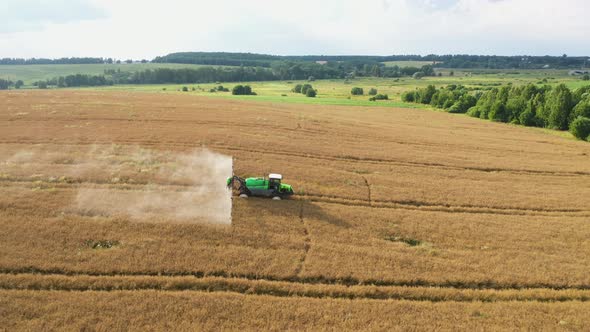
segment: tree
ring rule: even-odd
[[[243,95],[244,93],[244,89],[243,85],[237,85],[233,87],[232,91],[232,95]]]
[[[8,89],[12,82],[11,82],[8,80],[0,79],[0,90],[6,90]]]
[[[251,87],[248,85],[237,85],[233,87],[232,91],[232,95],[255,95],[256,93],[252,91]]]
[[[429,85],[424,89],[417,90],[416,101],[417,102],[424,104],[430,104],[433,96],[434,96],[437,91],[436,92],[436,87],[433,85]]]
[[[415,92],[413,91],[407,91],[401,95],[401,98],[403,102],[415,102]]]
[[[381,67],[378,65],[374,65],[371,70],[371,72],[372,76],[379,77],[381,77]]]
[[[362,88],[358,87],[353,87],[351,90],[351,94],[354,95],[364,95],[364,92]]]
[[[488,115],[488,117],[490,120],[502,122],[507,122],[508,120],[508,113],[505,105],[501,100],[497,100],[493,105]]]
[[[15,88],[18,89],[20,89],[24,84],[25,83],[21,80],[17,80],[15,84]]]
[[[412,76],[414,79],[420,79],[424,77],[425,76],[424,73],[419,71],[419,72],[414,73]]]
[[[449,76],[454,76],[454,71],[451,70],[449,74]]]
[[[420,72],[421,72],[425,75],[423,76],[435,76],[435,72],[432,65],[425,65],[421,67]]]
[[[590,98],[586,99],[588,100],[583,100],[581,101],[574,107],[573,112],[573,118],[582,117],[590,118]]]
[[[589,74],[585,74],[582,79],[582,80],[587,81],[589,81],[590,80],[590,76]]]
[[[547,101],[547,105],[549,114],[548,121],[549,127],[562,130],[567,130],[571,111],[573,106],[571,92],[565,84],[561,84],[552,90]]]
[[[306,97],[312,97],[312,98],[316,97],[317,93],[317,91],[315,89],[311,88],[309,89],[307,89],[306,93]]]
[[[301,88],[301,92],[302,94],[306,94],[309,89],[313,89],[311,84],[303,84]]]
[[[590,118],[582,117],[578,117],[571,123],[570,127],[570,131],[576,138],[584,140],[588,139],[590,136]]]
[[[376,88],[371,88],[368,93],[368,94],[373,96],[377,95],[378,92]]]
[[[46,81],[42,81],[38,82],[38,85],[37,85],[39,89],[47,89],[48,87],[48,85]]]
[[[543,106],[540,104],[538,96],[535,96],[528,101],[525,110],[520,114],[519,119],[519,124],[526,126],[543,126],[543,121],[537,117],[537,111]]]

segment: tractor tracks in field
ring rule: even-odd
[[[575,209],[543,209],[512,207],[493,207],[470,205],[458,205],[442,204],[418,201],[404,200],[378,200],[372,199],[369,201],[362,199],[352,199],[338,196],[322,195],[310,193],[305,193],[301,199],[305,199],[312,202],[350,206],[369,207],[378,208],[440,212],[451,213],[491,214],[508,215],[554,216],[590,217],[590,211]]]
[[[302,200],[299,205],[299,221],[303,228],[303,234],[304,238],[303,243],[303,252],[299,262],[294,272],[294,276],[300,277],[301,274],[305,266],[308,254],[311,248],[311,236],[309,227],[304,217],[304,201]]]
[[[446,284],[421,284],[387,283],[375,284],[367,283],[323,282],[316,280],[307,281],[301,278],[282,279],[248,278],[236,276],[211,275],[131,274],[69,273],[38,273],[23,271],[11,273],[4,270],[0,272],[0,290],[61,291],[134,291],[149,290],[173,292],[184,291],[223,292],[232,292],[247,295],[263,295],[279,297],[298,297],[344,299],[400,300],[438,302],[450,301],[465,302],[475,302],[530,301],[545,302],[590,301],[590,288],[566,288],[522,287],[514,288],[458,287]]]
[[[367,188],[367,199],[358,198],[358,199],[332,195],[309,193],[299,194],[295,200],[350,206],[405,210],[441,212],[448,213],[492,214],[505,215],[556,216],[590,217],[590,211],[579,209],[533,208],[508,206],[510,207],[460,204],[445,204],[425,201],[405,200],[378,200],[372,197],[371,185],[363,175],[364,182]],[[152,191],[177,193],[192,192],[194,185],[178,183],[148,182],[120,183],[114,183],[108,180],[90,179],[68,179],[66,183],[55,180],[33,178],[0,178],[0,187],[23,187],[27,188],[71,190],[88,189],[126,191],[138,191],[147,192]],[[299,220],[306,227],[306,222],[301,209]]]
[[[371,185],[369,183],[368,179],[364,176],[362,176],[362,180],[363,179],[365,184],[367,188],[368,196],[368,200],[369,206],[371,206],[372,208],[373,204],[371,190]]]
[[[590,176],[590,172],[586,171],[553,171],[529,169],[522,169],[495,167],[463,166],[440,163],[435,163],[388,159],[381,158],[363,157],[348,155],[323,155],[311,153],[304,153],[288,151],[254,149],[237,146],[228,146],[227,144],[211,142],[207,144],[203,143],[171,142],[152,140],[128,140],[106,141],[95,140],[91,141],[67,142],[40,140],[6,140],[0,141],[0,144],[17,144],[21,145],[40,144],[65,145],[74,146],[109,145],[117,144],[149,146],[151,147],[160,146],[194,148],[208,147],[216,150],[235,151],[259,154],[268,154],[309,159],[357,163],[383,165],[389,165],[409,167],[432,168],[447,170],[470,171],[488,173],[507,173],[519,175],[550,176],[576,177],[583,176]]]

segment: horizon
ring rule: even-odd
[[[563,57],[564,55],[570,58],[588,58],[590,61],[590,55],[572,55],[564,53],[555,55],[547,54],[540,55],[520,54],[462,54],[458,53],[438,54],[276,54],[252,52],[209,51],[181,51],[158,55],[152,58],[119,58],[108,56],[97,56],[89,55],[75,56],[53,57],[38,56],[28,57],[8,57],[0,55],[0,59],[22,59],[26,60],[35,59],[44,59],[53,60],[73,58],[82,58],[109,59],[125,61],[126,60],[133,60],[135,63],[143,60],[152,61],[159,57],[179,53],[201,53],[205,54],[210,53],[240,54],[265,55],[280,57],[395,57],[399,56],[410,57],[414,56],[424,58],[433,56],[437,57],[454,56],[507,57],[533,57],[537,58],[548,57]]]

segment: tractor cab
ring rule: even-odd
[[[269,173],[268,188],[270,190],[274,190],[279,191],[279,190],[281,186],[282,175],[280,174],[271,173],[270,175]]]

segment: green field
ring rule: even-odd
[[[79,64],[41,65],[0,65],[0,79],[23,80],[26,84],[30,84],[35,81],[42,80],[51,79],[56,77],[74,74],[79,74],[98,75],[103,74],[105,70],[109,69],[120,70],[126,72],[134,72],[148,69],[165,68],[170,68],[174,69],[183,68],[195,68],[202,67],[202,65],[180,64],[150,63],[138,63],[128,64],[125,63],[121,64]]]
[[[120,90],[171,93],[180,93],[203,96],[262,101],[270,102],[362,106],[419,107],[428,107],[423,105],[401,103],[401,93],[432,84],[438,87],[454,84],[483,89],[504,85],[513,84],[517,85],[530,83],[555,85],[562,83],[573,89],[590,84],[577,77],[568,76],[568,70],[501,70],[479,69],[440,69],[435,71],[443,76],[429,77],[417,80],[410,77],[394,78],[358,78],[348,81],[342,79],[326,80],[319,80],[311,83],[318,92],[317,98],[309,98],[291,91],[296,84],[308,83],[304,81],[285,81],[251,82],[239,83],[250,85],[258,96],[233,96],[228,92],[210,92],[211,89],[221,84],[230,89],[238,83],[228,82],[201,84],[128,85],[119,85],[103,87],[92,87],[83,89]],[[164,68],[196,68],[202,65],[145,63],[133,64],[65,65],[0,65],[0,78],[19,79],[25,81],[25,88],[30,88],[33,81],[71,74],[102,74],[106,68],[130,72],[147,69]],[[376,88],[379,93],[388,95],[390,100],[386,101],[370,102],[367,93],[370,88]],[[365,91],[365,96],[351,96],[350,92],[353,87],[362,87]],[[423,63],[405,61],[406,65],[419,65]],[[183,86],[188,87],[188,92],[181,92]],[[454,75],[450,76],[451,70]]]
[[[408,77],[396,79],[390,78],[359,78],[346,82],[342,80],[320,80],[313,82],[309,82],[318,92],[317,98],[308,98],[302,95],[291,91],[296,84],[309,83],[305,81],[278,81],[262,82],[190,84],[138,85],[119,85],[89,89],[143,91],[147,92],[180,93],[204,96],[276,102],[361,106],[372,106],[376,105],[398,107],[428,107],[424,105],[401,103],[401,94],[406,91],[424,87],[432,83],[438,87],[454,84],[461,84],[469,87],[484,88],[510,84],[524,84],[533,83],[555,85],[563,82],[571,88],[577,88],[581,86],[590,84],[575,77],[568,76],[566,71],[533,71],[517,73],[508,71],[490,74],[474,74],[468,71],[455,70],[455,76],[450,76],[445,70],[442,77],[429,77],[418,80]],[[249,84],[258,96],[232,96],[230,92],[208,92],[213,88],[221,84],[230,89],[237,84]],[[376,88],[380,94],[388,94],[390,100],[386,101],[370,102],[367,93],[370,88]],[[365,96],[351,96],[350,92],[353,87],[362,87],[365,92]],[[189,92],[181,92],[184,86],[188,88]]]

